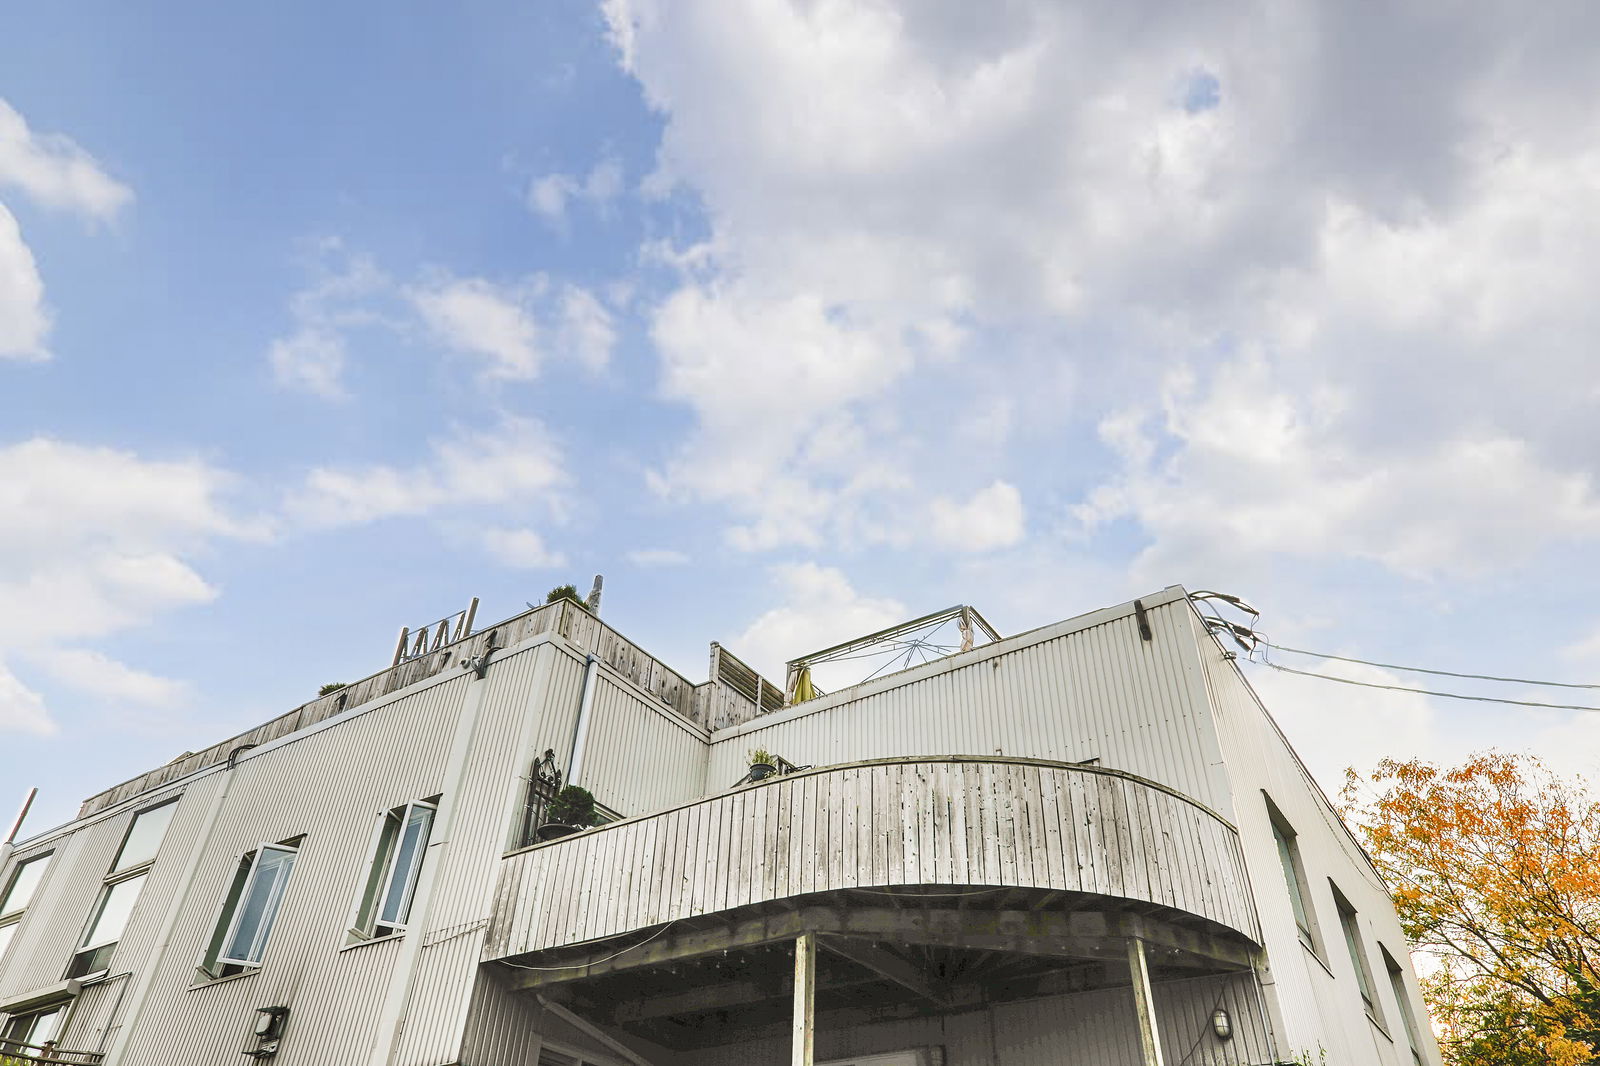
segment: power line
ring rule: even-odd
[[[1485,696],[1479,696],[1363,681],[1286,667],[1263,659],[1257,661],[1277,671],[1336,682],[1349,685],[1470,701],[1495,703],[1537,708],[1600,712],[1600,706],[1568,705]],[[1443,673],[1439,671],[1425,671],[1432,673]],[[1363,660],[1344,660],[1356,662]]]
[[[1587,690],[1600,690],[1600,684],[1570,683],[1467,673],[1385,663],[1288,647],[1258,638],[1260,644],[1276,650],[1318,658],[1404,671],[1477,680]]]

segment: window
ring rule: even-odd
[[[1320,955],[1320,946],[1313,912],[1307,892],[1304,871],[1296,841],[1296,835],[1268,797],[1266,803],[1278,854],[1291,900],[1300,940],[1307,948]]]
[[[16,932],[24,911],[41,882],[51,853],[47,853],[24,860],[14,868],[0,896],[0,963],[4,956]]]
[[[393,809],[380,817],[367,876],[348,939],[352,943],[401,932],[406,925],[436,811],[437,797]]]
[[[42,879],[50,854],[46,853],[23,862],[15,867],[4,892],[0,897],[0,918],[11,917],[19,914],[26,908]]]
[[[6,1024],[3,1039],[0,1043],[0,1049],[8,1053],[16,1050],[15,1045],[35,1048],[57,1038],[61,1032],[68,1005],[64,1002],[58,1002],[48,1007],[13,1016]]]
[[[1413,1062],[1418,1066],[1422,1066],[1424,1061],[1420,1051],[1420,1042],[1415,1018],[1405,984],[1403,972],[1399,964],[1380,943],[1380,951],[1398,1007]]]
[[[102,890],[95,909],[67,974],[68,978],[79,978],[106,971],[112,954],[124,931],[147,874],[142,872],[134,876],[125,878],[106,885]]]
[[[262,960],[266,944],[282,902],[302,837],[276,844],[265,844],[241,857],[200,970],[205,977],[216,978],[258,967]]]
[[[125,930],[144,883],[177,805],[177,798],[135,814],[114,860],[66,974],[68,978],[82,978],[105,973],[108,969],[112,955]]]
[[[1374,991],[1374,986],[1366,955],[1361,943],[1357,913],[1334,884],[1330,881],[1339,918],[1356,977],[1365,1013],[1381,1026],[1383,1019]]]

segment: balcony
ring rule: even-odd
[[[1214,812],[1171,789],[1118,771],[1026,759],[947,756],[884,760],[813,769],[516,852],[505,858],[484,957],[505,987],[594,1009],[605,1022],[670,1047],[688,1048],[730,1042],[729,1010],[750,1033],[783,1028],[797,987],[840,1024],[856,1011],[891,1017],[955,1011],[1013,999],[1083,992],[1194,977],[1250,974],[1260,937],[1235,830]]]

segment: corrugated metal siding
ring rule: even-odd
[[[840,1028],[818,1026],[815,1058],[821,1061],[929,1047],[944,1048],[946,1066],[1142,1066],[1131,988],[1107,990],[1000,1005],[988,1010]],[[1238,1066],[1274,1061],[1249,973],[1161,983],[1154,986],[1155,1004],[1165,1060],[1174,1066]],[[747,1041],[680,1055],[678,1066],[776,1066],[789,1060],[789,1041],[780,1037],[756,1042]],[[1211,1034],[1211,1013],[1219,1005],[1228,1010],[1236,1030],[1233,1039],[1222,1043]]]
[[[615,934],[679,918],[817,891],[864,885],[920,884],[1009,885],[1090,892],[1153,902],[1207,918],[1256,940],[1257,933],[1234,832],[1214,814],[1166,790],[1111,772],[1022,761],[906,760],[807,772],[527,850],[506,858],[486,958],[501,958]]]
[[[374,822],[380,812],[441,790],[442,766],[470,675],[460,674],[427,687],[381,709],[238,763],[231,793],[214,829],[210,851],[198,872],[190,913],[182,915],[128,1052],[130,1066],[187,1066],[234,1060],[245,1046],[256,1007],[281,1004],[293,1009],[278,1066],[357,1062],[369,1046],[399,942],[389,940],[342,951],[345,928],[364,870]],[[260,972],[190,989],[236,858],[260,844],[301,835],[305,836]]]
[[[1218,733],[1232,786],[1241,848],[1255,895],[1273,980],[1269,987],[1284,1020],[1281,1040],[1286,1056],[1325,1047],[1329,1061],[1354,1064],[1410,1061],[1409,1053],[1376,1030],[1365,1016],[1328,881],[1333,880],[1357,910],[1381,1008],[1396,1039],[1405,1041],[1402,1023],[1376,947],[1380,941],[1406,970],[1409,988],[1416,988],[1407,945],[1386,891],[1235,666],[1209,637],[1200,636],[1208,688],[1216,710]],[[1262,792],[1267,793],[1294,829],[1323,949],[1320,961],[1302,946]],[[1412,1009],[1419,1022],[1425,1062],[1440,1062],[1421,1000],[1413,997]]]
[[[1223,811],[1228,798],[1216,785],[1204,738],[1210,731],[1209,710],[1186,671],[1197,665],[1196,638],[1186,622],[1191,610],[1181,598],[1148,609],[1153,641],[1143,641],[1131,612],[1081,629],[1053,626],[1013,648],[982,649],[825,697],[778,714],[778,722],[763,726],[764,718],[714,735],[708,780],[712,788],[743,775],[749,750],[761,746],[798,765],[821,765],[872,758],[935,754],[1014,755],[1072,762],[1098,757],[1101,765],[1120,769],[1172,786]]]
[[[598,672],[583,772],[584,782],[603,804],[625,815],[643,814],[690,801],[704,794],[708,739],[706,732],[667,710],[663,704],[602,670]]]

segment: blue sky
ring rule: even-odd
[[[374,5],[166,6],[159,17],[112,3],[42,5],[6,15],[0,59],[0,785],[43,788],[33,829],[66,819],[84,795],[298,705],[323,682],[359,678],[386,663],[395,632],[481,597],[486,620],[603,571],[606,619],[695,679],[713,638],[771,670],[791,655],[959,601],[975,604],[1009,633],[1181,582],[1246,595],[1282,643],[1392,662],[1581,681],[1600,679],[1594,554],[1600,531],[1592,270],[1600,244],[1600,81],[1580,44],[1596,29],[1582,4],[1555,5],[1533,24],[1513,5],[1486,4],[1442,22],[1425,4],[1400,4],[1380,25],[1331,3],[1141,14],[1124,4],[964,3],[687,3],[471,3],[402,17]],[[1322,779],[1386,755],[1451,759],[1488,744],[1540,752],[1565,771],[1595,772],[1596,715],[1453,703],[1290,678],[1254,666],[1251,674]],[[1292,663],[1385,684],[1416,678],[1307,659]],[[1586,701],[1511,685],[1511,698]]]

